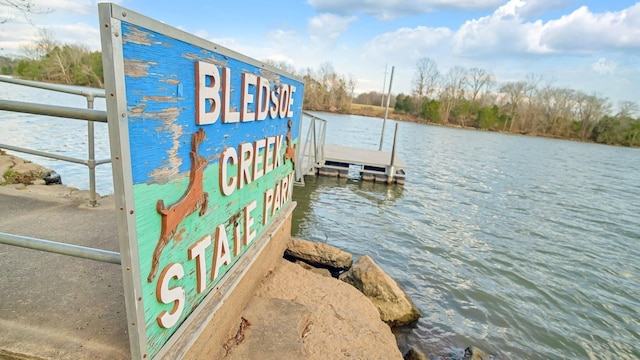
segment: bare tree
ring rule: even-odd
[[[297,75],[297,72],[294,66],[290,64],[285,61],[278,61],[270,59],[267,59],[263,61],[263,62],[275,68],[283,71],[293,75]]]
[[[543,79],[542,75],[538,75],[533,73],[528,73],[525,79],[526,86],[525,90],[526,108],[523,113],[521,128],[522,131],[535,131],[537,127],[537,113],[538,107],[536,103],[536,93],[539,85]]]
[[[442,119],[444,123],[448,123],[451,112],[458,104],[460,100],[464,98],[464,91],[467,81],[467,70],[460,66],[455,66],[450,68],[444,77],[443,82],[443,88],[440,95],[440,100],[442,104]]]
[[[505,122],[503,130],[507,130],[507,124],[509,124],[509,132],[513,132],[514,125],[517,121],[519,122],[520,115],[519,111],[523,104],[523,99],[525,98],[527,91],[527,83],[523,81],[519,81],[515,82],[509,82],[500,87],[500,91],[504,96],[505,107],[508,109],[509,117]]]
[[[576,100],[575,115],[576,121],[581,122],[581,129],[580,138],[585,141],[589,136],[595,125],[601,120],[604,115],[610,111],[610,104],[606,98],[602,98],[594,94],[590,95],[582,92],[577,92],[575,102]]]
[[[351,74],[349,74],[349,76],[347,80],[346,85],[349,97],[348,106],[348,111],[351,111],[351,106],[353,102],[353,100],[355,96],[355,89],[357,85],[357,81],[355,80]]]
[[[475,67],[468,70],[468,75],[469,73],[469,78],[468,82],[471,90],[470,99],[473,103],[474,102],[478,101],[483,89],[485,93],[489,91],[494,82],[494,76],[488,71],[484,69]]]
[[[418,60],[416,67],[416,71],[413,80],[414,89],[413,90],[414,95],[421,97],[424,96],[430,97],[435,91],[440,78],[440,74],[437,67],[437,64],[430,58],[425,57]]]
[[[620,101],[618,105],[619,110],[616,116],[620,118],[634,118],[639,112],[640,114],[640,107],[637,102],[629,101]]]
[[[30,59],[37,60],[41,59],[51,52],[55,47],[59,45],[58,41],[54,37],[52,33],[45,29],[38,29],[38,39],[35,43],[22,45],[21,47],[26,57]]]
[[[42,9],[36,6],[32,0],[0,0],[0,6],[10,7],[19,11],[26,20],[33,25],[29,16],[29,14],[46,13],[51,12],[53,9]],[[8,17],[0,21],[0,24],[4,24],[11,20],[11,17]]]

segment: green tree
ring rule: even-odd
[[[482,129],[493,130],[498,130],[501,126],[501,122],[500,111],[498,106],[494,104],[493,106],[489,107],[483,107],[479,109],[477,113],[477,117],[478,127]]]
[[[426,98],[422,105],[422,110],[420,116],[430,122],[439,123],[441,122],[441,117],[440,113],[441,109],[441,105],[439,101],[434,99],[430,100]]]

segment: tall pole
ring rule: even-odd
[[[395,66],[392,66],[392,70],[391,71],[389,87],[386,104],[385,113],[383,123],[380,142],[378,151],[382,151],[383,140],[384,138],[384,134],[389,107],[390,101],[390,97],[392,86],[394,70]]]
[[[382,89],[381,95],[382,93],[381,100],[381,107],[384,106],[384,98],[385,98],[384,94],[384,90],[386,83],[387,68],[388,64],[385,64],[385,68],[384,79]]]

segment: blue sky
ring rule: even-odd
[[[627,0],[405,0],[210,1],[120,0],[117,4],[260,60],[284,61],[297,69],[317,68],[328,61],[338,73],[356,80],[356,92],[382,91],[386,65],[395,67],[393,93],[409,93],[418,58],[429,57],[436,62],[441,73],[454,66],[483,68],[492,72],[498,82],[524,80],[529,73],[542,76],[543,82],[609,97],[614,104],[623,99],[640,103],[640,2]],[[8,21],[0,25],[0,55],[21,55],[21,45],[33,42],[38,36],[37,28],[46,28],[59,42],[84,45],[93,50],[99,50],[97,2],[82,0],[33,0],[37,8],[50,12],[30,15],[31,25],[17,11],[0,5],[0,17]]]

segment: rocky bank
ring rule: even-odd
[[[35,185],[62,184],[60,176],[54,171],[16,156],[7,154],[6,152],[0,149],[0,185],[16,184]]]

